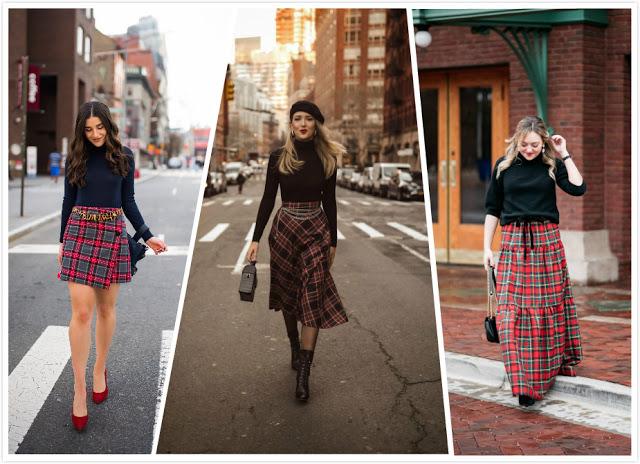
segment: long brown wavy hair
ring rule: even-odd
[[[543,150],[539,156],[542,156],[543,163],[549,166],[548,172],[550,177],[555,180],[555,164],[554,148],[549,144],[550,136],[544,120],[536,116],[528,116],[520,120],[512,137],[506,140],[507,144],[505,155],[505,159],[498,164],[496,178],[499,178],[501,172],[510,167],[516,158],[519,152],[518,148],[520,141],[533,131],[541,137],[543,144]]]
[[[338,156],[346,154],[346,148],[338,142],[331,140],[329,131],[324,125],[315,119],[315,124],[316,132],[314,138],[314,143],[316,151],[320,158],[324,169],[325,178],[331,177],[336,169]],[[304,161],[298,159],[295,148],[293,135],[289,134],[285,141],[279,160],[278,167],[279,171],[283,174],[291,174],[302,167]]]
[[[66,164],[66,173],[70,184],[83,188],[86,184],[87,161],[89,154],[89,150],[93,145],[87,138],[85,132],[86,121],[91,117],[98,117],[106,130],[106,158],[112,173],[126,177],[129,170],[129,162],[118,137],[119,131],[111,116],[108,106],[98,101],[91,101],[85,103],[80,107],[76,118],[74,134],[70,147],[70,151]]]

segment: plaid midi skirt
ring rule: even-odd
[[[63,237],[62,263],[58,278],[63,281],[71,281],[97,288],[106,289],[113,283],[122,283],[131,281],[131,269],[126,226],[121,208],[85,207],[76,205],[69,217]],[[83,219],[82,215],[107,214],[115,211],[120,213],[112,219],[101,221]]]
[[[275,215],[269,236],[270,256],[270,283],[269,308],[276,311],[280,310],[293,315],[305,326],[326,329],[349,321],[329,270],[329,258],[331,242],[329,227],[325,213],[320,207],[320,202],[284,202]],[[299,216],[294,212],[312,208],[318,211],[304,217]]]
[[[568,273],[564,249],[560,237],[558,225],[548,221],[538,222],[512,223],[502,228],[501,252],[497,267],[497,320],[502,354],[513,395],[526,395],[538,400],[551,388],[557,375],[576,376],[574,366],[582,360],[581,342],[577,314]]]

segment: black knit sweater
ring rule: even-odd
[[[555,182],[549,175],[548,170],[549,166],[542,162],[542,154],[529,161],[519,153],[510,167],[502,171],[500,177],[496,179],[497,167],[505,157],[499,158],[495,164],[489,188],[486,194],[485,203],[486,214],[500,218],[500,224],[504,225],[520,220],[547,219],[554,223],[559,223],[559,213],[556,203],[556,185],[571,196],[582,196],[586,191],[586,182],[577,187],[569,181],[567,169],[561,159],[556,159]]]
[[[330,178],[325,178],[324,169],[320,158],[315,150],[315,144],[314,140],[306,141],[295,141],[294,144],[299,161],[304,161],[304,165],[300,169],[289,175],[285,175],[279,172],[278,165],[281,148],[270,154],[267,170],[267,175],[264,192],[259,208],[254,232],[253,241],[259,241],[274,207],[278,186],[280,187],[282,201],[298,201],[302,202],[313,201],[322,201],[322,206],[328,220],[331,237],[331,244],[335,247],[337,243],[337,214],[335,190],[336,186],[336,171]]]
[[[73,207],[78,206],[122,208],[125,215],[136,231],[144,224],[144,220],[137,206],[134,196],[134,179],[135,163],[133,154],[129,148],[123,146],[123,150],[129,161],[129,170],[127,176],[123,177],[112,172],[106,159],[106,144],[99,148],[89,144],[89,155],[87,160],[86,183],[84,187],[78,187],[69,183],[68,177],[65,175],[65,184],[61,218],[60,242],[62,242],[65,229]],[[154,236],[149,229],[141,236],[145,241]]]

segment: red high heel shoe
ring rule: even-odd
[[[88,414],[84,416],[75,416],[73,413],[73,406],[72,408],[71,419],[74,427],[78,432],[82,432],[86,427],[88,420]]]
[[[92,399],[94,403],[99,404],[106,400],[109,392],[107,382],[107,372],[106,367],[104,372],[105,384],[105,390],[101,392],[98,392],[92,391]]]

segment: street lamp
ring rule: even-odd
[[[415,34],[415,40],[416,46],[423,48],[427,48],[430,45],[432,41],[432,37],[428,30],[418,30]]]

